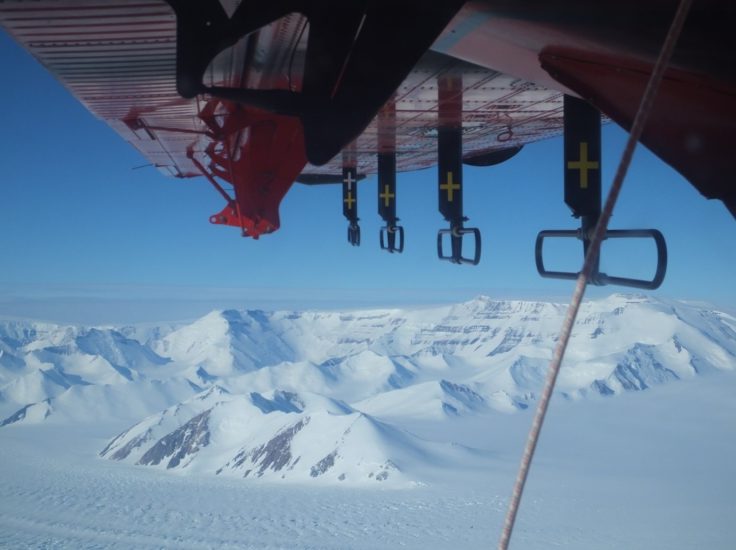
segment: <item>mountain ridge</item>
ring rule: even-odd
[[[234,310],[217,310],[189,324],[148,329],[145,342],[134,339],[134,328],[101,328],[0,321],[0,418],[4,429],[41,422],[107,422],[129,425],[100,452],[103,457],[151,467],[302,482],[411,484],[420,481],[422,468],[457,459],[465,451],[417,438],[401,426],[417,421],[436,422],[488,414],[507,414],[526,409],[537,399],[566,305],[543,302],[498,301],[482,296],[461,304],[421,309],[387,309],[345,312]],[[571,400],[636,391],[718,370],[736,370],[736,318],[716,310],[638,295],[616,295],[583,304],[556,393]],[[350,434],[349,423],[356,422],[370,446]]]

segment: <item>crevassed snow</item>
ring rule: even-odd
[[[531,412],[506,415],[487,413],[436,420],[416,420],[409,426],[416,437],[486,449],[493,462],[481,469],[471,456],[458,465],[433,469],[427,485],[385,491],[377,484],[355,488],[338,484],[277,484],[259,479],[197,474],[173,476],[163,471],[99,459],[96,455],[110,432],[122,429],[121,423],[15,425],[0,429],[0,542],[7,548],[240,548],[263,549],[487,548],[496,545]],[[736,538],[736,462],[736,402],[733,398],[736,376],[724,371],[610,399],[575,401],[553,400],[520,512],[511,547],[533,550],[563,547],[572,550],[604,549],[729,549]],[[374,443],[382,438],[370,427],[359,439]],[[225,393],[214,389],[205,407],[222,399]]]

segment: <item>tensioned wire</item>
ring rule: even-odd
[[[569,305],[538,404],[523,453],[498,545],[498,550],[507,550],[509,545],[524,488],[551,397],[561,365],[581,303],[611,217],[637,144],[643,131],[664,73],[668,65],[693,0],[681,0],[643,95],[610,190],[590,244]]]

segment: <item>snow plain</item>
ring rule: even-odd
[[[164,471],[103,460],[96,455],[118,426],[104,425],[62,428],[46,425],[10,426],[0,430],[0,548],[246,548],[261,549],[488,548],[496,543],[531,413],[527,411],[511,415],[495,413],[449,422],[440,427],[429,423],[412,426],[418,434],[443,432],[445,438],[492,450],[493,468],[448,471],[425,486],[403,489],[325,487],[216,477],[202,474],[172,475]],[[556,399],[547,421],[512,542],[512,548],[630,549],[731,549],[736,539],[736,380],[734,373],[720,373],[613,398],[571,402]]]
[[[201,394],[186,385],[205,361],[242,401],[250,389],[266,392],[266,379],[295,385],[311,368],[309,363],[278,364],[269,376],[249,343],[268,324],[261,321],[246,331],[228,330],[230,353],[214,361],[201,340],[221,337],[221,330],[192,331],[196,363],[185,362],[187,341],[181,330],[137,344],[115,333],[92,333],[82,329],[6,330],[3,336],[4,414],[27,397],[46,398],[27,410],[34,413],[0,428],[0,548],[486,548],[495,546],[532,412],[512,403],[533,405],[532,389],[539,381],[536,356],[545,355],[545,349],[531,344],[547,329],[500,331],[496,340],[469,340],[494,353],[495,384],[505,385],[513,400],[494,404],[498,390],[467,351],[454,326],[476,326],[480,314],[491,327],[512,309],[529,318],[530,308],[478,302],[460,305],[443,314],[441,330],[406,332],[373,326],[371,336],[352,326],[353,339],[330,344],[325,337],[309,348],[314,363],[341,349],[348,359],[328,365],[335,376],[319,395],[302,394],[303,407],[333,411],[340,423],[356,410],[368,411],[425,448],[444,448],[426,460],[401,461],[410,483],[343,484],[326,481],[326,476],[288,479],[214,475],[203,452],[190,453],[190,466],[168,469],[102,459],[99,454],[113,439],[145,417]],[[599,313],[582,319],[585,337],[571,356],[581,370],[553,400],[517,525],[511,548],[696,548],[731,549],[736,541],[736,377],[732,337],[733,319],[685,306],[619,298],[591,307]],[[388,365],[377,351],[390,345],[414,358],[415,377],[390,378]],[[268,329],[267,360],[284,361],[303,337],[289,339]],[[309,322],[325,324],[322,334],[334,332],[335,316],[314,315]],[[269,423],[304,413],[274,411],[262,417]],[[607,345],[615,350],[613,363],[591,353]],[[347,395],[356,398],[344,412],[333,398]],[[358,441],[345,447],[344,455],[367,452]],[[385,452],[396,453],[403,435],[392,438]],[[210,425],[213,435],[228,424],[225,417]],[[367,378],[359,367],[361,357],[376,376]],[[203,324],[222,324],[222,315],[204,317]],[[615,367],[604,388],[594,382]],[[264,392],[256,403],[263,405],[275,394]],[[532,307],[551,316],[558,308]],[[454,403],[452,415],[437,403]],[[40,378],[35,369],[37,360],[44,365]],[[158,361],[179,353],[179,361]],[[55,336],[42,344],[36,335]],[[360,316],[344,316],[338,326]],[[397,382],[380,388],[376,380]],[[304,331],[303,323],[288,330]]]

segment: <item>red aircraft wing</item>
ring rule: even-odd
[[[95,115],[101,118],[164,173],[176,177],[206,176],[226,199],[225,209],[209,218],[212,223],[239,226],[244,234],[256,238],[279,228],[278,204],[295,180],[311,183],[340,181],[347,166],[359,177],[378,172],[378,153],[395,152],[397,171],[410,171],[438,164],[437,129],[448,125],[461,128],[462,156],[466,163],[488,165],[505,160],[526,143],[557,135],[562,132],[562,96],[568,92],[585,98],[626,127],[630,124],[642,86],[676,2],[587,2],[577,0],[448,2],[430,6],[417,0],[375,2],[371,7],[330,0],[280,0],[253,3],[168,0],[42,0],[0,4],[0,24],[47,68]],[[643,141],[686,176],[707,196],[720,198],[734,210],[733,160],[725,149],[736,140],[735,74],[729,61],[734,40],[723,31],[735,19],[727,1],[703,1],[697,4],[660,94],[664,99]],[[456,107],[442,115],[440,87],[453,81]],[[671,108],[688,113],[687,117],[669,117]],[[217,180],[231,185],[233,197]]]
[[[334,177],[340,182],[343,165],[342,154],[319,166],[307,164],[302,123],[296,118],[204,93],[188,99],[177,93],[177,23],[173,10],[165,1],[43,1],[0,4],[0,24],[44,65],[84,105],[128,141],[165,175],[183,178],[205,175],[215,183],[217,178],[233,186],[233,198],[220,186],[228,202],[222,212],[210,217],[212,223],[240,226],[245,235],[256,237],[279,228],[278,204],[295,180],[318,182]],[[398,171],[423,169],[437,163],[438,80],[458,77],[462,83],[463,155],[482,163],[490,152],[509,149],[561,133],[561,92],[430,51],[423,55],[383,108],[393,114],[379,126],[376,116],[350,145],[353,165],[361,176],[377,173],[377,152],[389,141],[396,150]],[[301,90],[310,26],[304,16],[292,12],[246,36],[214,57],[204,74],[204,82],[210,87],[295,91]]]

